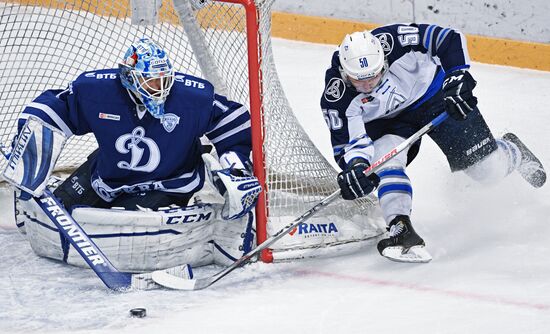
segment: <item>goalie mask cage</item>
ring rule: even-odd
[[[0,134],[3,146],[9,147],[16,132],[16,117],[31,100],[46,89],[62,89],[81,72],[102,68],[116,67],[128,46],[137,39],[144,36],[150,37],[166,49],[176,70],[210,80],[218,92],[249,107],[252,123],[254,172],[264,188],[256,209],[257,242],[260,243],[337,189],[336,178],[337,172],[319,152],[299,124],[290,107],[279,81],[274,63],[270,37],[272,0],[228,0],[207,2],[198,10],[190,0],[164,1],[158,12],[157,24],[144,26],[132,24],[130,2],[121,0],[14,0],[0,2]],[[336,201],[261,254],[263,261],[292,259],[355,250],[382,232],[382,221],[374,196],[352,202]],[[97,146],[93,135],[86,135],[69,139],[55,170],[70,170],[80,165]]]

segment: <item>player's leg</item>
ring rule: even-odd
[[[378,243],[378,249],[381,255],[397,261],[414,262],[426,262],[432,259],[423,249],[425,245],[424,241],[413,229],[411,221],[409,217],[412,209],[412,186],[409,178],[406,173],[406,168],[408,157],[408,152],[404,151],[386,163],[382,169],[377,173],[380,178],[380,183],[378,189],[379,202],[388,227],[389,236]],[[375,151],[375,161],[382,156],[405,140],[405,138],[395,135],[386,135],[374,141]]]
[[[388,224],[398,215],[410,215],[412,206],[412,186],[410,180],[405,171],[407,160],[407,151],[404,151],[385,164],[377,173],[380,178],[380,183],[378,187],[378,195],[381,208],[385,219]],[[380,159],[385,154],[404,141],[403,137],[395,135],[386,135],[374,141],[375,153],[373,161]]]
[[[498,140],[494,137],[479,110],[475,108],[464,121],[459,121],[448,119],[433,131],[430,135],[444,153],[453,172],[462,170],[469,176],[475,180],[484,183],[495,183],[501,180],[515,170],[534,187],[539,187],[543,185],[546,179],[546,174],[542,165],[532,152],[513,134],[507,134]]]
[[[507,133],[500,139],[496,139],[498,149],[478,162],[464,170],[467,175],[480,182],[487,183],[495,183],[511,173],[515,170],[530,184],[536,188],[542,187],[546,180],[546,173],[541,162],[527,146],[515,135],[511,133]]]
[[[502,141],[506,142],[510,145],[515,144],[521,154],[521,160],[518,167],[516,169],[521,176],[534,187],[537,188],[542,187],[546,181],[546,173],[542,164],[538,158],[534,154],[514,133],[507,133],[502,137]]]

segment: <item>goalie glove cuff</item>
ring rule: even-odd
[[[222,169],[228,169],[235,170],[232,175],[243,176],[252,176],[251,170],[252,170],[250,162],[246,159],[236,152],[232,151],[229,151],[222,154],[219,159]]]

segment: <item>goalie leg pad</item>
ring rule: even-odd
[[[139,272],[158,270],[187,263],[194,266],[207,265],[213,262],[212,237],[215,225],[228,223],[219,218],[220,205],[199,205],[160,211],[135,211],[111,209],[85,208],[74,208],[73,217],[111,261],[115,267],[122,271]],[[81,256],[63,239],[55,226],[37,205],[35,201],[18,201],[16,208],[18,225],[25,224],[28,239],[33,250],[37,255],[63,261],[72,265],[87,267]]]
[[[230,221],[221,221],[215,225],[213,239],[212,243],[214,247],[213,251],[214,263],[221,265],[228,266],[251,250],[256,246],[255,241],[254,214],[250,212],[244,217]]]

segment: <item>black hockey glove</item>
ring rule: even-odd
[[[371,165],[365,159],[353,159],[350,163],[348,168],[339,174],[337,179],[341,192],[342,198],[346,200],[353,200],[367,195],[373,191],[379,184],[380,180],[378,176],[374,173],[367,176],[363,172]]]
[[[456,120],[465,120],[468,113],[475,109],[477,103],[477,99],[472,92],[477,83],[467,70],[457,70],[447,74],[443,83],[442,89],[443,91],[446,110],[451,117]]]

